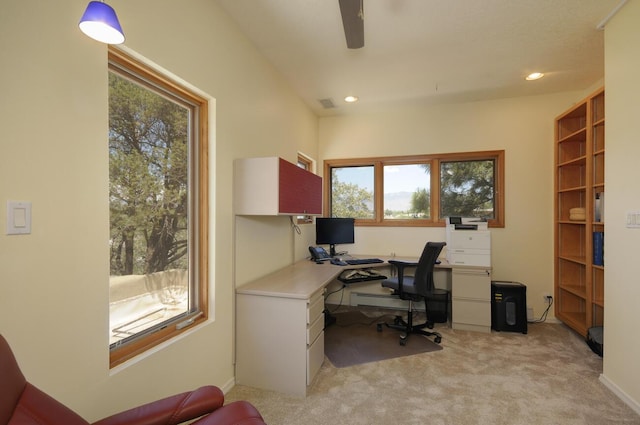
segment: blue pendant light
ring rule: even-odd
[[[115,12],[113,8],[105,3],[100,1],[90,1],[79,23],[80,30],[88,36],[98,41],[109,44],[120,44],[124,42],[125,37]]]

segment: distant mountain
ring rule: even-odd
[[[395,192],[393,193],[386,193],[384,196],[384,209],[390,209],[396,211],[405,211],[409,209],[411,204],[411,199],[413,192]]]

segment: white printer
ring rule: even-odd
[[[487,222],[478,218],[446,217],[446,225],[447,261],[451,264],[491,267],[491,235],[489,231]]]

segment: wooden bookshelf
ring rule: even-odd
[[[604,235],[605,141],[605,116],[604,89],[600,89],[555,119],[555,174],[554,183],[555,202],[554,239],[555,297],[555,316],[584,337],[591,326],[603,325],[604,303],[604,263],[598,260],[598,251],[603,252],[603,243],[598,243],[599,237]]]

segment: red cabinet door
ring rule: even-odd
[[[279,214],[297,214],[301,215],[310,214],[322,214],[322,178],[287,161],[280,158],[279,163]]]

